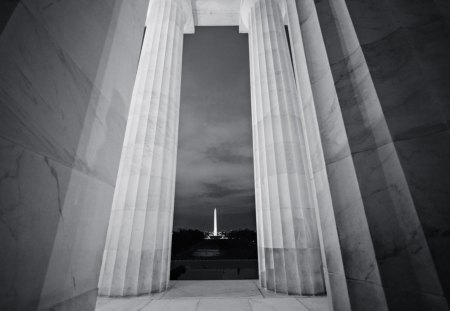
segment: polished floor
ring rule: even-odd
[[[328,303],[326,297],[310,297],[290,296],[278,294],[260,289],[256,280],[220,280],[218,281],[175,281],[171,282],[170,289],[164,293],[149,296],[145,296],[126,298],[117,298],[99,297],[97,303],[96,311],[216,311],[328,311]]]

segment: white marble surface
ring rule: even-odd
[[[392,141],[380,103],[363,53],[360,47],[355,50],[351,51],[344,50],[342,57],[331,65],[339,101],[350,146],[353,153],[369,150],[388,143]],[[335,51],[339,48],[329,47]]]
[[[446,111],[445,106],[440,102],[436,92],[430,88],[430,84],[426,80],[425,72],[418,66],[414,51],[410,47],[409,40],[405,36],[404,31],[398,31],[378,41],[362,46],[382,105],[390,132],[394,141],[409,139],[438,132],[447,129]],[[442,62],[444,68],[449,65]],[[439,83],[433,84],[435,87]],[[435,78],[432,79],[437,82]]]
[[[146,32],[133,93],[111,214],[99,283],[99,291],[101,295],[118,296],[137,295],[166,290],[169,276],[174,201],[180,96],[183,37],[189,19],[186,11],[187,1],[171,0],[155,0],[150,3]]]
[[[449,60],[446,56],[450,45],[445,23],[439,14],[439,5],[435,3],[421,2],[409,6],[393,1],[382,2],[376,1],[368,1],[364,3],[356,1],[349,1],[349,10],[353,20],[374,80],[386,117],[393,139],[397,141],[430,134],[445,130],[449,112],[447,103],[450,99],[448,88],[443,86],[448,84],[450,80],[449,67]],[[375,30],[374,34],[370,29]]]
[[[288,44],[284,28],[283,12],[285,1],[279,1],[257,0],[259,1],[244,1],[242,14],[249,32],[252,114],[255,179],[256,213],[259,236],[258,245],[260,279],[263,287],[282,293],[301,294],[318,294],[326,291],[323,279],[322,260],[317,223],[315,192],[312,180],[312,168],[303,113],[301,109],[301,99],[297,89],[290,58]]]
[[[1,33],[8,22],[16,7],[20,0],[13,0],[9,1],[4,1],[0,3],[0,33]]]
[[[449,232],[448,187],[442,186],[449,184],[449,164],[441,159],[448,158],[449,137],[448,133],[450,98],[449,86],[450,80],[450,60],[447,53],[450,48],[448,14],[448,3],[443,1],[421,1],[413,3],[407,3],[400,1],[359,1],[349,0],[347,4],[372,75],[380,100],[398,155],[417,215],[415,223],[410,221],[411,217],[405,217],[412,227],[422,227],[428,247],[432,255],[432,264],[421,265],[415,262],[417,273],[406,275],[416,278],[417,290],[421,294],[414,294],[409,300],[406,293],[401,293],[402,298],[392,298],[403,302],[419,300],[425,305],[429,304],[438,309],[447,310],[438,283],[430,280],[435,273],[422,275],[424,266],[435,268],[446,296],[450,294],[450,280],[447,276],[450,272],[450,237],[443,232]],[[415,255],[407,254],[410,250],[409,246],[400,250],[403,259],[413,256],[413,261],[423,261],[423,248]],[[427,309],[416,301],[409,309]],[[416,242],[416,238],[406,238],[406,245]],[[396,196],[398,203],[404,198],[403,194]],[[413,283],[405,276],[406,287]],[[428,292],[433,292],[437,295],[431,298]]]
[[[401,166],[394,145],[391,143],[372,151],[358,153],[354,156],[355,166],[359,169],[357,174],[360,179],[365,179],[359,182],[364,201],[368,221],[371,228],[371,232],[378,261],[383,278],[383,283],[386,287],[399,288],[411,291],[421,291],[443,296],[442,290],[420,222]]]
[[[240,15],[240,10],[241,0],[229,0],[225,1],[221,0],[193,0],[192,2],[194,21],[196,26],[235,26],[239,25]]]
[[[311,184],[312,190],[316,194],[315,203],[317,207],[315,210],[322,261],[322,267],[326,289],[329,296],[335,301],[334,297],[336,292],[340,292],[340,301],[344,301],[342,291],[332,288],[329,276],[328,262],[334,262],[334,273],[343,273],[342,258],[339,248],[339,243],[333,210],[331,192],[326,174],[325,156],[316,108],[315,93],[312,87],[310,74],[328,66],[326,55],[319,52],[325,50],[323,43],[316,48],[314,52],[317,62],[313,69],[308,67],[305,43],[309,44],[321,42],[316,15],[312,13],[313,3],[304,1],[300,3],[291,0],[287,2],[287,16],[292,57],[295,77],[298,92],[301,99],[301,108],[303,112],[302,124],[306,134],[305,144],[309,159],[308,174],[312,180]],[[315,21],[315,30],[308,29],[300,22],[304,14],[309,14],[310,21]],[[345,144],[345,136],[337,135],[335,141],[341,140],[335,145]],[[336,96],[332,88],[330,94]],[[341,288],[346,288],[345,284],[340,284]],[[347,306],[336,306],[343,309]],[[303,35],[307,37],[305,42]]]
[[[89,0],[67,0],[62,2],[51,0],[23,0],[23,5],[37,20],[57,44],[59,48],[63,50],[97,88],[102,90],[103,95],[110,100],[121,100],[125,101],[124,105],[128,107],[131,94],[130,84],[134,84],[140,46],[142,42],[143,30],[149,0],[135,0],[131,2],[116,1],[104,2],[93,2]],[[127,115],[127,108],[122,113],[125,120]],[[129,63],[122,60],[128,59]]]
[[[1,211],[1,244],[7,257],[2,255],[0,273],[0,309],[41,310],[53,307],[57,310],[83,305],[86,309],[93,309],[92,294],[96,295],[97,283],[108,218],[118,166],[128,108],[142,35],[146,8],[145,1],[124,2],[120,1],[96,2],[94,6],[91,1],[21,1],[0,38],[0,66],[2,70],[0,77],[0,101],[1,179],[0,183]],[[122,62],[124,54],[130,62]]]
[[[367,222],[375,247],[376,261],[372,259],[367,267],[378,264],[380,273],[378,284],[382,284],[388,288],[404,288],[415,283],[415,291],[424,286],[439,289],[434,269],[419,277],[423,269],[420,262],[428,262],[428,266],[433,267],[432,261],[423,237],[411,243],[417,243],[419,254],[398,256],[394,255],[391,262],[397,269],[388,268],[381,258],[386,258],[381,254],[386,254],[385,250],[389,248],[389,240],[397,239],[396,246],[410,244],[410,232],[416,232],[420,236],[420,227],[412,200],[395,151],[393,153],[388,176],[375,181],[370,177],[383,171],[381,167],[388,164],[383,160],[372,155],[383,153],[382,149],[392,142],[385,118],[362,50],[348,14],[345,1],[323,1],[317,4],[322,28],[326,43],[329,60],[332,65],[334,78],[350,145],[355,159],[354,168],[358,176],[358,183],[361,187],[362,207],[366,210]],[[368,284],[355,285],[353,280],[347,280],[351,296],[367,295],[369,291],[373,294],[371,304],[359,304],[360,300],[356,299],[358,308],[365,309],[369,308],[379,309],[384,299],[382,291]],[[400,227],[381,220],[387,214],[380,211],[381,205],[389,211],[402,210],[404,222]],[[348,262],[344,235],[339,235],[345,263],[356,267],[364,262]],[[385,295],[389,295],[387,300],[391,306],[395,304],[394,290],[385,289]],[[350,274],[360,273],[367,269],[361,266],[356,270],[346,271]],[[414,273],[402,273],[400,269],[413,266]],[[394,279],[400,283],[404,281],[409,284],[387,285]],[[412,282],[401,276],[404,274],[418,279]],[[341,223],[344,218],[336,217],[337,224]],[[365,15],[357,13],[359,19],[363,19]],[[335,194],[345,191],[342,187]],[[335,188],[334,184],[330,180],[330,187]],[[396,231],[395,235],[387,233],[391,231]],[[402,233],[397,231],[399,227],[403,229]],[[415,308],[422,308],[418,303]],[[371,186],[372,192],[366,190]],[[329,178],[334,174],[329,172]],[[306,24],[309,19],[304,19]]]
[[[124,40],[125,28],[136,30],[129,32],[142,34],[142,30],[137,29],[139,20],[135,11],[132,25],[126,23],[128,16],[122,16],[121,27],[108,29],[107,24],[101,32],[94,27],[89,15],[82,18],[77,17],[83,13],[84,6],[78,7],[72,3],[57,4],[46,10],[39,10],[38,2],[32,2],[33,7],[23,4],[19,5],[9,25],[12,30],[3,32],[1,39],[2,74],[0,78],[2,96],[0,132],[8,138],[51,158],[57,159],[67,165],[114,185],[117,171],[118,162],[117,147],[122,144],[132,86],[136,71],[136,59],[138,54],[135,50],[139,47],[142,37],[125,35],[127,41],[117,45],[111,42]],[[116,60],[123,57],[124,46],[130,49],[125,53],[130,60],[128,64]],[[128,5],[116,10],[116,14],[134,9]],[[67,11],[74,15],[78,23],[65,24],[72,18]],[[105,24],[113,17],[105,16],[102,20]],[[80,29],[80,19],[85,27]],[[99,42],[103,42],[105,46],[97,46]],[[60,84],[64,84],[64,88],[58,89]],[[89,31],[89,35],[80,35]]]
[[[195,26],[239,26],[241,21],[241,0],[192,0],[192,5],[193,21]]]
[[[116,171],[108,169],[108,165],[114,166],[115,158],[99,161],[98,157],[105,148],[120,144],[120,137],[109,137],[109,122],[119,124],[118,131],[111,128],[111,134],[120,134],[121,124],[123,129],[125,119],[116,111],[124,108],[107,100],[70,58],[65,56],[47,33],[23,5],[19,5],[15,12],[15,16],[9,25],[16,31],[7,31],[3,34],[0,42],[3,73],[0,78],[2,101],[0,129],[3,136],[37,152],[58,160],[68,166],[74,166],[81,171],[97,177],[113,185]],[[89,133],[96,142],[95,148],[90,141]],[[34,30],[35,36],[29,36],[30,28]],[[58,90],[58,84],[64,84],[65,88]],[[107,153],[112,154],[114,150],[109,149]],[[32,53],[37,49],[41,53]],[[92,127],[97,132],[91,132]]]
[[[329,311],[327,297],[312,297],[290,296],[272,293],[258,287],[258,280],[223,281],[172,281],[168,291],[165,293],[155,295],[130,298],[118,298],[98,297],[96,311],[136,311],[140,310],[153,311],[245,311]]]
[[[326,257],[329,282],[329,291],[335,310],[347,310],[355,305],[350,306],[351,301],[361,299],[363,296],[348,285],[350,279],[363,280],[370,280],[373,293],[363,293],[365,301],[374,301],[367,305],[367,310],[383,310],[384,298],[378,294],[381,282],[376,264],[376,259],[372,244],[361,195],[356,177],[355,171],[350,154],[349,141],[329,64],[328,54],[321,32],[321,28],[316,11],[316,3],[312,1],[296,1],[304,44],[306,61],[310,78],[326,166],[326,170],[317,168],[315,174],[316,186],[319,192],[326,194],[331,190],[331,195],[328,200],[324,197],[319,197],[319,209]],[[333,24],[332,13],[326,11],[325,15],[331,26],[340,29],[341,24]],[[321,9],[329,7],[329,3],[319,3]],[[334,41],[341,38],[335,36]],[[381,299],[381,305],[377,300]]]
[[[443,132],[414,139],[397,142],[395,144],[404,172],[406,178],[417,210],[417,214],[421,222],[430,250],[432,251],[434,263],[444,291],[447,291],[450,285],[448,280],[445,276],[450,274],[450,266],[448,260],[450,256],[450,239],[448,233],[450,230],[450,217],[448,213],[448,204],[450,197],[448,189],[450,170],[447,164],[450,153],[448,141],[450,140],[450,131]],[[434,300],[439,301],[442,306],[445,306],[445,302],[443,296],[436,296]],[[441,310],[447,310],[443,307]]]
[[[261,297],[261,292],[256,284],[254,280],[237,281],[231,280],[223,280],[219,281],[172,281],[169,290],[163,295],[164,299],[173,299],[195,297],[224,298],[225,297],[242,298]]]
[[[45,278],[45,273],[53,244],[48,242],[54,240],[61,211],[61,202],[64,197],[70,170],[56,162],[24,149],[4,139],[0,139],[0,167],[2,174],[0,189],[1,210],[0,239],[3,250],[1,258],[2,266],[0,270],[1,309],[25,309],[29,308],[36,309],[40,298],[40,287]],[[34,221],[34,219],[41,219],[41,221]]]
[[[391,308],[398,306],[411,310],[433,309],[437,305],[442,308],[443,292],[432,258],[401,163],[394,146],[391,131],[396,140],[422,135],[445,128],[445,114],[436,97],[427,85],[426,73],[436,83],[444,78],[437,68],[431,69],[430,55],[417,45],[425,41],[422,28],[419,34],[414,31],[421,23],[436,29],[435,23],[430,24],[433,6],[422,2],[409,6],[398,1],[364,2],[349,1],[359,32],[354,27],[345,1],[324,1],[317,4],[321,24],[338,96],[353,156],[353,162],[361,192],[362,201],[376,256],[376,263],[380,277],[378,284],[383,286],[387,304]],[[428,39],[436,45],[436,61],[445,67],[447,62],[440,59],[444,46],[442,38],[438,31],[435,38]],[[377,291],[368,284],[358,285],[349,280],[349,289],[363,295],[368,291]],[[396,31],[399,24],[412,29]],[[421,57],[428,54],[425,67]],[[429,299],[428,293],[435,293],[435,299]],[[421,101],[426,102],[427,109],[421,108]],[[366,55],[370,57],[371,68],[366,60]],[[379,98],[377,91],[382,91],[383,97]],[[367,305],[361,304],[357,306],[367,309]],[[360,47],[360,39],[366,44]],[[417,46],[418,52],[410,52]],[[372,81],[372,72],[377,80]]]
[[[294,49],[294,54],[298,54],[297,50],[303,50],[314,102],[314,106],[309,105],[304,108],[305,114],[309,119],[314,119],[314,114],[317,118],[317,125],[312,121],[308,121],[311,140],[314,145],[314,126],[319,127],[320,139],[324,161],[313,160],[314,179],[318,203],[323,246],[326,259],[326,270],[327,291],[333,303],[335,310],[346,310],[350,308],[349,294],[345,278],[345,272],[338,232],[346,229],[336,226],[335,214],[333,203],[336,199],[330,191],[330,186],[325,165],[323,162],[332,163],[350,155],[350,151],[347,137],[327,56],[315,7],[314,1],[295,1],[300,25],[301,35],[297,34],[291,30],[293,40],[298,40],[297,35],[302,37],[303,45],[293,43]],[[321,157],[320,153],[315,153],[311,155],[317,159]],[[295,66],[305,66],[300,60]],[[301,67],[297,72],[303,72]],[[317,147],[311,150],[317,151]]]

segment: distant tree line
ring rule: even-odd
[[[200,242],[206,237],[207,233],[196,229],[179,229],[173,232],[172,239],[172,253],[175,254],[189,250],[193,246]],[[228,238],[233,240],[237,240],[246,241],[252,244],[256,244],[257,239],[257,235],[254,230],[246,229],[241,229],[237,230],[232,230],[223,233]]]
[[[246,229],[240,229],[238,230],[233,230],[226,232],[225,231],[225,236],[226,236],[230,239],[244,240],[252,243],[256,243],[257,241],[257,235],[255,231],[254,230]]]

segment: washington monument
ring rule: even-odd
[[[215,207],[214,212],[214,228],[213,235],[216,236],[218,235],[217,228],[217,212]]]

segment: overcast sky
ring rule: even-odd
[[[196,33],[192,35],[185,35],[183,59],[183,69],[181,93],[181,102],[175,207],[174,228],[195,228],[212,232],[214,207],[218,209],[218,230],[246,228],[255,229],[254,189],[249,72],[248,47],[247,35],[239,34],[238,27],[196,27]]]

